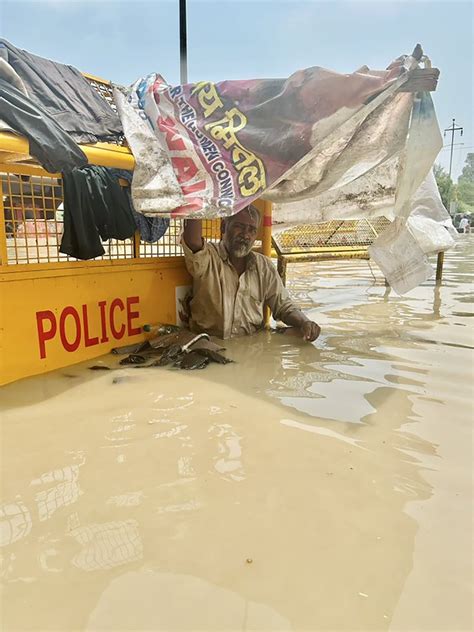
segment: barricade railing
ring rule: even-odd
[[[27,264],[53,264],[77,261],[74,258],[59,252],[63,230],[63,190],[61,177],[53,177],[46,172],[42,176],[37,168],[31,169],[27,166],[22,166],[21,173],[15,172],[14,166],[8,167],[0,165],[0,180],[2,188],[2,194],[0,218],[0,238],[2,242],[0,251],[3,266]],[[151,243],[143,241],[138,233],[134,237],[124,240],[111,239],[103,243],[105,253],[93,261],[182,256],[182,250],[179,241],[182,221],[172,219],[166,232],[157,242]]]
[[[382,231],[390,224],[389,220],[384,217],[380,217],[369,220],[365,219],[355,220],[334,220],[322,223],[300,225],[278,233],[274,234],[272,240],[277,256],[279,274],[285,284],[287,264],[292,263],[318,261],[326,259],[346,259],[350,258],[369,259],[368,248]]]

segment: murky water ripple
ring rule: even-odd
[[[403,298],[386,289],[379,271],[362,261],[299,264],[289,268],[290,292],[322,326],[323,336],[312,346],[293,336],[265,333],[227,343],[227,352],[237,363],[193,373],[163,369],[122,369],[113,373],[91,373],[84,364],[2,388],[2,499],[0,523],[3,629],[70,630],[469,630],[472,622],[470,591],[472,583],[471,528],[473,286],[474,238],[463,236],[446,258],[444,284],[437,288],[432,280]]]

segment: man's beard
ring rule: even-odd
[[[231,243],[231,250],[233,255],[238,258],[242,258],[247,256],[250,252],[252,248],[252,243],[245,240],[239,239],[234,239]]]

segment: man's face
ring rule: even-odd
[[[258,225],[254,218],[245,210],[244,210],[227,220],[224,235],[224,242],[229,253],[235,257],[240,258],[246,257],[250,252],[257,236],[257,231]]]

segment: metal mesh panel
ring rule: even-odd
[[[180,256],[184,253],[179,242],[182,225],[182,221],[173,219],[170,222],[169,228],[160,240],[154,243],[149,243],[144,241],[140,241],[140,248],[139,253],[140,257],[167,257]]]
[[[112,84],[108,81],[97,78],[90,75],[84,74],[85,78],[89,83],[96,91],[110,106],[117,114],[117,108],[113,96],[113,91]]]
[[[302,225],[292,228],[273,237],[274,243],[280,254],[288,254],[302,252],[319,248],[369,246],[390,222],[385,217],[368,220],[364,219],[358,220],[342,220],[323,223]]]
[[[221,237],[221,219],[216,219],[214,220],[203,220],[202,225],[202,234],[205,239],[209,241],[220,241]]]
[[[7,264],[53,263],[68,261],[73,262],[77,260],[59,252],[63,232],[63,192],[61,179],[47,176],[25,176],[8,173],[1,173],[0,177],[2,188],[4,213],[3,218],[6,238]],[[112,239],[102,243],[106,253],[98,260],[130,259],[134,257],[134,244],[132,238],[123,241]]]
[[[60,179],[38,176],[19,176],[12,174],[1,174],[3,198],[5,231],[7,242],[7,255],[9,264],[23,263],[44,263],[66,259],[65,255],[59,255],[58,250],[63,230],[62,211],[62,184]]]
[[[0,173],[0,179],[2,186],[4,214],[3,218],[7,244],[7,261],[9,265],[20,264],[53,263],[77,260],[59,252],[63,231],[63,191],[61,178],[54,178],[49,176],[21,175],[10,173]],[[150,243],[141,240],[135,245],[133,238],[121,241],[114,239],[103,242],[105,254],[95,260],[112,260],[131,259],[137,256],[142,258],[183,256],[183,251],[180,242],[182,220],[172,219],[167,231],[158,242]],[[203,220],[203,236],[209,241],[219,241],[221,233],[221,220]]]
[[[130,239],[122,240],[111,239],[106,242],[103,242],[103,246],[105,251],[104,255],[100,259],[116,260],[117,259],[130,259],[134,257],[134,245],[133,240],[131,237]]]
[[[115,113],[118,114],[117,107],[114,100],[113,91],[113,86],[111,82],[86,74],[82,75],[94,89],[108,104]],[[121,134],[116,140],[109,140],[108,143],[123,146],[127,146],[126,138]]]
[[[180,244],[180,237],[182,229],[182,220],[172,219],[169,227],[166,233],[158,242],[150,243],[143,241],[140,242],[140,257],[170,257],[183,255],[183,250]],[[220,241],[221,235],[221,219],[214,220],[202,220],[202,233],[204,238],[209,241]]]

